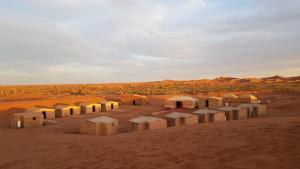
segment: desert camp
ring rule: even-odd
[[[300,0],[103,0],[0,0],[0,169],[300,169],[300,6]]]

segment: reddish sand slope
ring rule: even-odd
[[[295,96],[276,96],[270,104],[268,117],[261,119],[247,120],[213,124],[203,124],[173,128],[137,133],[125,133],[116,135],[109,137],[101,137],[80,135],[70,132],[60,132],[62,127],[64,129],[68,128],[76,131],[77,122],[84,117],[76,117],[63,120],[59,120],[59,124],[33,129],[9,129],[4,123],[6,119],[5,111],[1,111],[0,142],[0,169],[39,169],[44,168],[48,169],[61,168],[72,169],[95,168],[146,169],[154,169],[158,168],[175,169],[193,169],[197,168],[210,169],[255,169],[259,168],[268,169],[295,169],[300,168],[300,114],[299,97]],[[142,112],[159,111],[163,110],[158,103],[156,107],[150,106],[134,108],[132,107],[125,108],[124,112],[111,112],[106,115],[117,117],[123,120],[127,119]]]

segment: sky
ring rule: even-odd
[[[276,75],[287,76],[300,76],[300,0],[294,0],[18,0],[12,1],[0,0],[0,85],[15,84],[88,83],[130,82],[149,81],[172,79],[176,80],[214,78],[221,76],[248,77],[263,77]]]

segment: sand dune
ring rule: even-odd
[[[58,124],[52,124],[48,126],[32,129],[11,129],[4,123],[10,113],[15,112],[34,104],[45,104],[43,100],[19,101],[15,106],[20,108],[8,110],[6,109],[14,103],[7,103],[1,108],[0,145],[0,169],[10,169],[23,168],[37,169],[44,168],[48,169],[61,168],[71,169],[90,168],[105,168],[109,169],[116,168],[130,168],[153,169],[157,168],[174,169],[204,168],[211,169],[246,169],[267,168],[274,169],[279,168],[291,169],[300,168],[300,148],[299,144],[300,136],[300,115],[299,96],[276,95],[269,105],[268,117],[264,118],[213,124],[203,124],[136,133],[124,131],[127,127],[125,124],[126,120],[139,114],[151,114],[151,112],[165,113],[164,109],[159,106],[158,96],[151,98],[156,106],[151,105],[139,107],[120,107],[124,111],[108,112],[107,115],[120,119],[124,125],[122,133],[109,137],[101,137],[81,135],[77,134],[78,121],[88,117],[74,117],[58,120]],[[73,98],[64,102],[74,102],[78,100]]]

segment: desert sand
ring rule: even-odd
[[[83,100],[92,102],[100,99],[96,96],[73,96],[60,98],[4,100],[0,106],[0,169],[37,169],[44,168],[48,169],[61,168],[111,168],[136,168],[147,169],[154,168],[186,169],[205,168],[209,169],[226,168],[232,169],[277,168],[293,169],[300,168],[300,148],[299,144],[300,138],[300,95],[261,95],[260,96],[271,101],[268,105],[268,114],[266,118],[235,121],[220,123],[192,125],[141,132],[130,132],[127,120],[140,115],[148,115],[161,116],[173,110],[165,110],[162,105],[164,99],[169,96],[150,96],[150,104],[145,106],[121,106],[120,110],[60,119],[55,123],[43,127],[28,129],[15,129],[9,128],[9,117],[11,113],[19,112],[36,105],[52,106],[53,104],[62,102],[71,104]],[[104,115],[120,120],[120,134],[107,137],[102,137],[83,135],[79,135],[78,123],[87,118]],[[175,110],[183,112],[192,112],[185,110]]]

